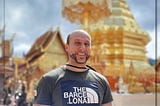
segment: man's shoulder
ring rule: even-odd
[[[99,74],[96,69],[91,66],[87,65],[86,64],[87,68],[91,71],[90,72],[94,74],[98,74],[99,76],[100,72]]]
[[[88,67],[90,71],[89,70],[91,76],[92,75],[94,77],[99,78],[104,80],[105,78],[106,80],[105,76],[100,73],[96,71],[96,69],[88,65],[86,66]]]
[[[57,67],[49,71],[42,76],[47,77],[52,77],[57,76],[63,73],[64,72],[64,68],[63,67],[65,66],[59,66],[61,67]]]
[[[92,66],[89,65],[86,65],[88,69],[92,70],[96,72],[96,68],[95,70]]]

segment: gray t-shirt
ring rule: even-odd
[[[51,71],[44,75],[39,82],[37,89],[37,95],[34,103],[47,105],[54,106],[101,106],[101,104],[107,103],[112,101],[113,100],[109,86],[105,77],[98,73],[88,68],[88,70],[84,72],[74,72],[65,68],[66,67],[62,66]]]

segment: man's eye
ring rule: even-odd
[[[89,43],[85,43],[85,46],[89,46]]]
[[[75,42],[75,46],[76,45],[78,46],[82,44],[79,42]]]

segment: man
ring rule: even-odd
[[[67,40],[67,44],[65,46],[66,51],[69,59],[67,64],[58,68],[55,69],[49,72],[42,77],[38,85],[37,91],[37,95],[34,106],[112,106],[112,97],[111,92],[109,86],[105,77],[86,66],[86,63],[89,58],[90,54],[91,46],[91,38],[89,34],[83,30],[76,30],[72,32],[68,36]]]

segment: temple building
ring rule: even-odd
[[[6,80],[11,76],[14,76],[14,67],[12,55],[13,53],[12,40],[13,40],[12,38],[7,40],[5,39],[4,34],[5,30],[5,26],[1,29],[0,30],[0,101],[4,96],[4,89],[8,89],[9,87],[10,86],[6,84]]]
[[[27,100],[31,102],[34,98],[35,92],[34,92],[36,88],[38,82],[42,75],[54,68],[55,68],[66,63],[68,59],[67,55],[65,51],[64,44],[59,28],[57,28],[54,32],[53,29],[51,29],[43,34],[39,37],[38,37],[34,43],[31,48],[25,56],[25,63],[18,66],[18,80],[21,80],[27,82],[25,83],[26,85],[28,94],[27,95]]]

